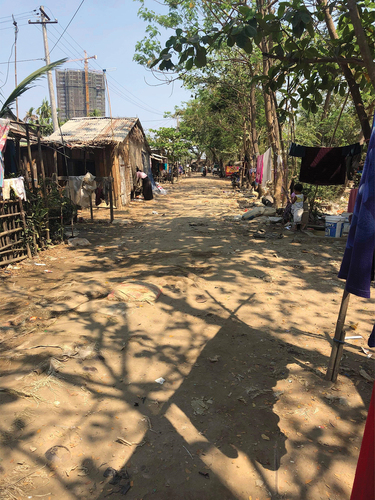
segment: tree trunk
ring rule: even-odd
[[[361,96],[359,86],[356,82],[349,66],[345,63],[339,63],[349,87],[350,91],[357,113],[361,126],[365,140],[369,141],[371,134],[371,129]],[[318,4],[323,7],[326,23],[331,39],[337,39],[339,38],[331,15],[327,6],[327,0],[317,0]]]
[[[355,0],[347,0],[348,8],[351,20],[364,63],[371,81],[375,90],[375,66],[366,36],[362,26],[358,11],[357,4]]]
[[[320,143],[321,146],[323,146],[325,137],[321,129],[322,123],[327,117],[331,99],[332,94],[332,90],[328,90],[324,104],[320,125],[320,129],[317,134],[317,138]]]

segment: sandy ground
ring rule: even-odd
[[[374,373],[374,359],[363,351],[372,328],[374,301],[351,297],[347,322],[348,334],[364,337],[347,341],[337,383],[324,381],[343,285],[336,277],[346,240],[296,234],[267,226],[266,239],[254,239],[259,222],[234,221],[233,216],[244,212],[237,203],[243,196],[232,192],[229,182],[216,178],[195,176],[170,187],[168,195],[149,202],[134,202],[127,212],[117,212],[114,226],[104,222],[78,224],[79,236],[89,239],[91,246],[77,249],[62,245],[49,249],[32,261],[24,261],[17,269],[1,270],[0,335],[0,401],[1,405],[0,496],[1,500],[29,498],[74,499],[184,500],[349,499],[372,386],[359,372]],[[156,303],[129,304],[107,301],[106,294],[124,280],[139,280],[159,286],[163,291]],[[161,376],[166,380],[162,385],[154,381]]]

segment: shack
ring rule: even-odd
[[[89,172],[97,177],[113,177],[114,205],[118,208],[126,206],[130,201],[136,180],[136,167],[150,174],[150,157],[151,151],[140,122],[138,118],[82,117],[84,118],[73,118],[62,125],[60,129],[42,141],[45,146],[44,151],[48,165],[53,166],[54,173],[58,176],[80,176]],[[54,148],[59,154],[53,156],[53,150],[48,148]]]

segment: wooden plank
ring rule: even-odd
[[[2,249],[0,252],[0,256],[9,254],[10,253],[21,253],[25,255],[26,255],[26,250],[22,247],[20,248],[12,248],[8,250],[3,251]],[[23,242],[21,241],[17,242],[21,244]]]
[[[18,262],[27,258],[27,255],[23,255],[25,256],[22,256],[7,260],[3,261],[0,261],[0,266],[8,265],[13,263]]]
[[[21,244],[23,243],[22,240],[17,240],[7,245],[3,245],[5,246],[0,247],[0,254],[5,250],[14,246],[15,245]]]
[[[343,346],[345,342],[345,335],[344,326],[349,302],[350,294],[345,288],[344,290],[342,300],[338,317],[336,325],[335,335],[333,341],[331,354],[325,379],[335,382],[337,378],[339,368],[343,350]]]
[[[20,212],[16,212],[11,214],[6,214],[0,215],[0,218],[12,217],[17,216],[22,214]]]
[[[8,236],[12,234],[14,234],[23,230],[23,227],[19,227],[19,228],[8,230],[1,233],[0,232],[0,237],[4,236]]]

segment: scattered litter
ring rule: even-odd
[[[282,217],[269,217],[268,220],[272,223],[277,223],[282,221]]]
[[[210,357],[208,358],[211,363],[214,363],[219,361],[220,357],[219,355],[215,355],[214,357]]]
[[[31,453],[32,451],[32,453],[36,451],[38,449],[36,447],[30,446],[29,449]]]
[[[85,238],[72,238],[68,240],[68,246],[75,247],[84,246],[88,246],[92,244]]]
[[[130,442],[125,439],[121,437],[117,437],[116,442],[118,442],[127,446],[133,446],[140,447],[144,445],[145,443],[145,441],[137,442]]]
[[[129,219],[114,219],[112,223],[112,224],[119,225],[128,225],[133,223],[133,221]]]
[[[265,483],[261,480],[255,480],[255,483],[256,487],[262,487],[264,484]]]
[[[354,323],[356,324],[350,324],[350,328],[353,330],[357,330],[358,326],[358,323]]]
[[[97,352],[95,348],[95,343],[94,343],[87,345],[83,346],[78,349],[78,356],[79,356],[81,360],[92,359],[97,356]]]
[[[47,269],[43,271],[46,273],[52,273],[53,271]]]
[[[36,266],[46,266],[46,264],[44,263],[35,263]]]
[[[156,211],[152,211],[153,216],[154,215],[158,215],[158,212]]]
[[[199,474],[206,478],[206,479],[210,479],[209,473],[206,473],[199,471]]]
[[[368,381],[370,382],[374,382],[374,378],[369,375],[364,369],[360,369],[359,372],[360,375]]]
[[[360,335],[356,335],[358,336],[350,336],[346,337],[346,340],[355,339],[357,339],[364,338]]]
[[[236,220],[241,220],[242,219],[242,215],[235,215],[233,218],[233,220],[238,221]]]
[[[370,352],[370,351],[361,346],[361,350],[364,351],[362,352],[368,356]]]
[[[126,495],[129,490],[131,489],[131,485],[129,481],[126,485],[122,486],[119,492],[120,494],[125,495]]]
[[[266,389],[262,390],[254,386],[246,389],[246,393],[250,396],[251,399],[254,399],[259,396],[273,391],[270,389]],[[283,392],[284,391],[279,391],[279,394],[282,394]],[[277,394],[276,392],[275,395]]]
[[[117,475],[117,470],[111,467],[109,467],[104,471],[103,476],[106,477],[112,476],[113,477]]]
[[[204,400],[204,397],[203,397],[199,399],[197,398],[193,398],[191,402],[191,405],[194,411],[194,414],[197,415],[204,415],[205,413],[209,408]]]
[[[70,458],[71,454],[70,450],[66,447],[61,445],[57,445],[48,449],[44,454],[47,460],[53,464],[59,464],[60,462],[64,462],[68,459]]]
[[[155,382],[161,385],[163,385],[165,381],[166,380],[162,377],[161,377],[157,379],[156,378]]]
[[[108,300],[113,300],[127,302],[146,302],[151,304],[157,300],[160,296],[162,292],[158,287],[150,283],[131,281],[133,282],[124,281],[111,292],[108,296]]]
[[[192,459],[193,459],[193,456],[192,455],[187,448],[183,445],[183,447],[187,452]]]
[[[241,396],[237,398],[237,400],[245,404],[247,404],[247,402],[244,397]]]
[[[207,298],[203,295],[197,295],[195,299],[197,301],[195,302],[201,303],[205,303],[207,300]]]
[[[262,439],[267,440],[269,441],[270,439],[267,435],[263,434],[261,434]]]

